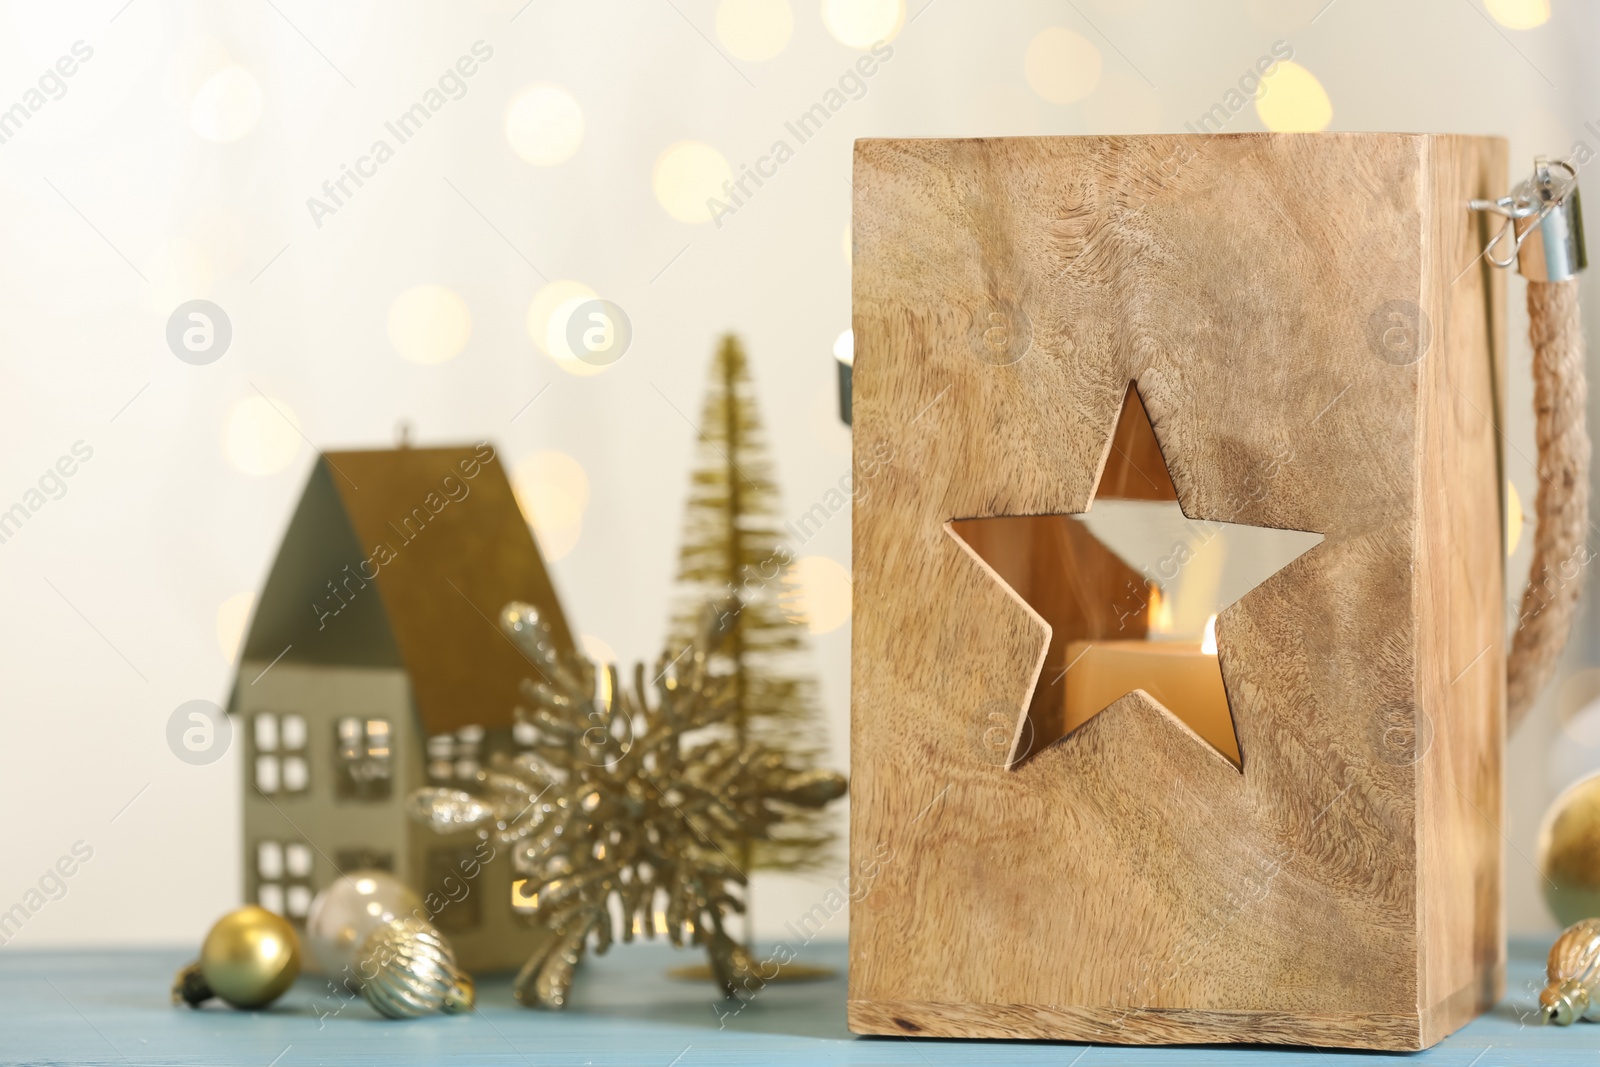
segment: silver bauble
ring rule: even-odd
[[[367,937],[357,954],[355,970],[362,983],[361,994],[375,1010],[391,1018],[408,1018],[441,1012],[452,1014],[470,1010],[475,1002],[472,979],[458,968],[449,941],[432,925],[414,917],[398,919],[376,928]]]
[[[373,930],[396,919],[427,914],[417,893],[391,873],[379,870],[360,870],[343,875],[318,894],[311,904],[305,930],[305,939],[312,956],[322,971],[336,981],[350,983],[358,950]]]

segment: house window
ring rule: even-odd
[[[258,712],[252,718],[254,749],[254,785],[262,794],[301,793],[309,789],[309,766],[307,760],[307,731],[305,718],[301,715]]]
[[[450,734],[439,734],[429,737],[427,742],[428,770],[429,777],[438,781],[453,779],[454,736]]]
[[[335,724],[336,736],[338,797],[349,799],[376,800],[386,799],[391,795],[394,761],[393,740],[389,720],[348,716],[339,719]]]
[[[255,853],[256,901],[260,906],[297,922],[305,922],[312,898],[311,882],[313,870],[312,850],[305,842],[295,841],[261,840],[257,843]]]
[[[437,734],[427,738],[428,776],[438,782],[470,783],[474,781],[482,766],[485,729],[478,725],[467,725],[452,733]]]
[[[394,872],[394,854],[390,851],[365,848],[348,848],[335,851],[335,863],[340,871],[347,874],[359,870],[375,870]]]

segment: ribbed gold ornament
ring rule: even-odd
[[[1583,919],[1567,928],[1553,944],[1547,963],[1547,986],[1540,996],[1546,1020],[1557,1025],[1567,1025],[1579,1018],[1600,1019],[1600,962],[1600,919]]]
[[[452,1014],[468,1011],[474,1006],[475,992],[472,979],[457,967],[453,950],[445,936],[428,923],[414,917],[397,919],[372,931],[357,954],[355,970],[362,982],[362,995],[375,1010],[391,1018],[410,1018],[441,1012]]]

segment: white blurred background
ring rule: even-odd
[[[239,634],[318,448],[390,446],[405,421],[417,445],[491,439],[514,470],[574,627],[625,660],[654,657],[663,639],[697,415],[714,337],[730,329],[746,338],[789,518],[808,509],[849,470],[850,435],[837,419],[832,347],[849,322],[850,156],[855,137],[1177,132],[1215,105],[1279,41],[1294,55],[1227,128],[1449,131],[1508,135],[1514,175],[1581,142],[1600,152],[1600,102],[1591,63],[1600,10],[1565,0],[1249,0],[1196,4],[1183,0],[486,0],[312,3],[307,0],[33,0],[0,13],[0,109],[25,105],[0,144],[0,510],[17,503],[79,441],[93,454],[0,550],[0,645],[4,670],[0,742],[0,911],[14,903],[79,839],[95,854],[14,944],[190,942],[239,898],[239,748],[209,767],[184,765],[166,748],[165,723],[178,703],[227,693]],[[1532,862],[1540,813],[1562,785],[1600,765],[1600,651],[1586,616],[1561,679],[1511,747],[1505,829],[1511,929],[1549,927]],[[835,767],[848,762],[849,520],[841,514],[804,546],[806,591]],[[598,375],[550,342],[551,314],[589,293],[617,302],[633,321],[632,349]],[[1522,282],[1513,279],[1507,475],[1531,510],[1535,482]],[[218,303],[233,323],[230,350],[207,367],[178,361],[163,334],[175,307],[200,297]],[[758,880],[758,932],[775,936],[844,872]],[[804,145],[783,126],[823,98],[868,46],[882,39],[893,53]],[[463,89],[402,145],[386,129],[479,41],[479,65]],[[705,201],[782,137],[795,155],[733,212],[711,221]],[[307,207],[382,137],[395,152],[328,214]],[[40,80],[81,41],[71,77]],[[1524,535],[1509,572],[1520,583],[1529,553]]]

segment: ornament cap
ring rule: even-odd
[[[171,991],[173,1005],[184,1003],[195,1009],[215,995],[202,975],[200,962],[196,960],[184,965],[175,976]]]
[[[457,980],[446,995],[442,1008],[446,1014],[463,1014],[475,1009],[475,983],[469,975],[462,973],[457,976]]]

